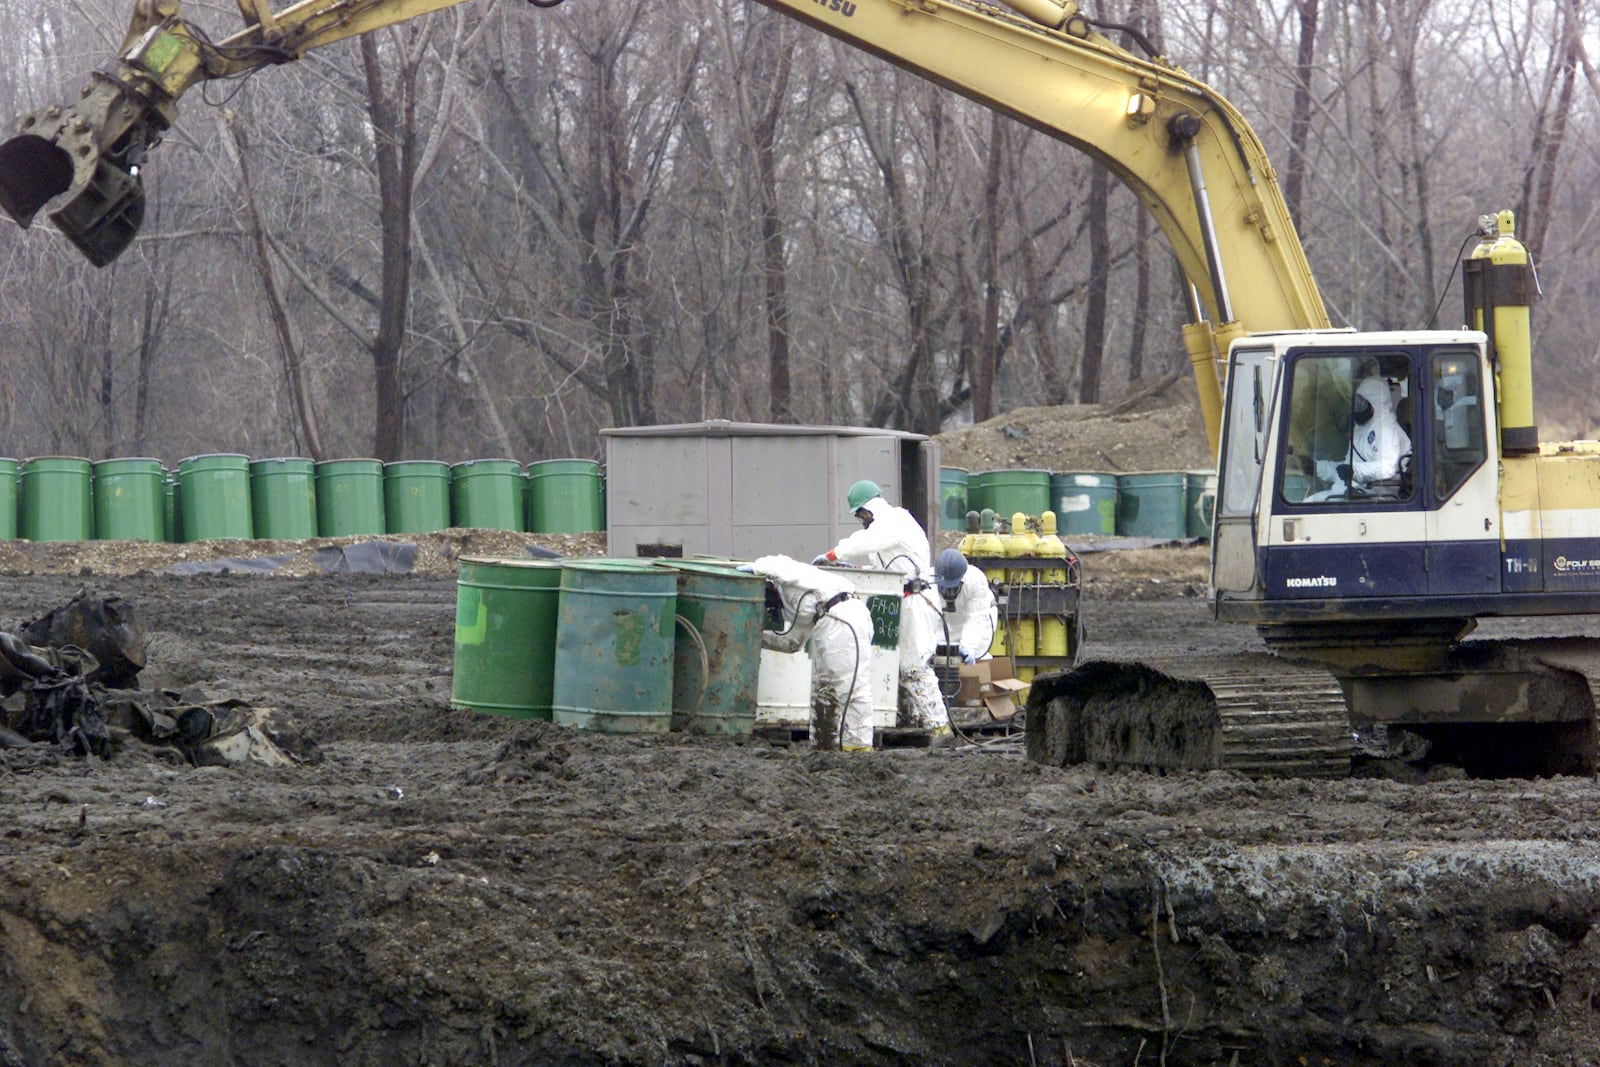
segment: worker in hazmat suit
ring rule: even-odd
[[[1403,380],[1396,386],[1373,365],[1360,379],[1340,417],[1339,453],[1317,462],[1316,467],[1327,488],[1305,497],[1305,502],[1365,500],[1377,497],[1397,498],[1406,491],[1404,478],[1412,453],[1412,441],[1398,418],[1395,398],[1397,389],[1404,390]]]
[[[1350,456],[1351,476],[1347,480],[1355,488],[1372,487],[1375,483],[1390,482],[1400,477],[1403,460],[1411,454],[1412,446],[1409,436],[1397,421],[1393,391],[1387,380],[1377,375],[1369,375],[1360,383],[1355,394]]]
[[[998,614],[996,600],[986,576],[979,568],[971,566],[960,550],[949,548],[940,552],[935,562],[936,585],[940,594],[943,623],[942,643],[956,646],[964,663],[971,664],[990,657],[989,651],[996,631]]]
[[[775,587],[782,602],[784,629],[762,631],[762,648],[792,653],[809,644],[811,666],[811,736],[814,747],[850,751],[869,751],[873,748],[872,696],[870,684],[872,620],[865,602],[855,595],[850,581],[842,575],[802,563],[782,554],[761,557],[746,566],[750,571],[767,577],[770,587]]]
[[[864,528],[844,537],[832,549],[812,560],[817,565],[840,562],[892,571],[904,576],[898,640],[899,678],[898,706],[905,726],[931,731],[936,741],[951,737],[948,713],[931,664],[942,630],[940,611],[930,590],[931,564],[928,537],[917,519],[906,509],[888,504],[875,482],[860,479],[849,488],[846,502]]]

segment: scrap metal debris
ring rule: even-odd
[[[211,701],[172,691],[133,688],[145,662],[148,642],[131,605],[120,599],[82,591],[68,604],[22,627],[19,635],[0,631],[0,750],[48,748],[66,756],[108,758],[131,741],[168,750],[197,766],[257,763],[276,766],[321,762],[321,749],[278,709],[254,707],[238,699]]]

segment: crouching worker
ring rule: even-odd
[[[763,630],[762,647],[779,652],[796,652],[808,643],[812,669],[810,697],[811,717],[810,730],[814,747],[850,751],[870,751],[873,745],[872,696],[870,685],[872,620],[866,604],[855,595],[849,579],[783,555],[761,557],[748,565],[752,572],[765,576],[776,589],[783,605],[784,630]]]
[[[964,555],[956,548],[942,550],[935,562],[936,581],[942,599],[945,643],[956,645],[964,663],[970,664],[989,657],[997,623],[997,605],[986,575],[976,567],[970,566]]]

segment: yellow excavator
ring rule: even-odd
[[[1256,625],[1276,659],[1239,665],[1093,662],[1033,681],[1027,712],[1029,756],[1035,760],[1309,775],[1347,774],[1353,736],[1399,736],[1477,774],[1594,773],[1596,762],[1596,680],[1600,678],[1600,643],[1584,639],[1465,641],[1478,619],[1600,613],[1600,443],[1540,444],[1533,416],[1529,312],[1538,283],[1509,211],[1479,219],[1480,244],[1464,262],[1464,329],[1367,333],[1332,328],[1267,156],[1253,130],[1224,98],[1159,55],[1128,52],[1072,0],[1006,0],[1005,8],[963,0],[758,0],[773,8],[1084,150],[1123,181],[1158,222],[1191,286],[1193,321],[1183,331],[1219,470],[1212,551],[1212,604],[1218,620]],[[194,85],[297,59],[313,49],[469,0],[308,0],[275,12],[265,0],[238,0],[244,28],[218,41],[183,17],[176,0],[139,0],[122,48],[72,105],[47,107],[18,119],[0,149],[0,207],[25,228],[41,210],[97,266],[113,261],[136,236],[143,216],[142,168]]]

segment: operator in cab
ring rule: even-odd
[[[1397,488],[1404,464],[1412,452],[1411,440],[1397,420],[1394,391],[1387,379],[1372,373],[1362,380],[1355,392],[1351,439],[1350,470],[1346,480],[1351,486],[1372,492],[1383,486],[1397,487],[1387,495],[1399,495]]]
[[[1324,450],[1315,465],[1324,489],[1305,497],[1306,503],[1359,501],[1400,498],[1409,494],[1407,479],[1413,444],[1401,420],[1401,407],[1409,395],[1405,374],[1387,375],[1376,361],[1368,361],[1347,380],[1352,383],[1332,422],[1338,429],[1319,439],[1328,444],[1336,432],[1337,451],[1331,456]],[[1332,367],[1332,359],[1323,364]]]
[[[811,741],[814,748],[858,752],[869,751],[873,748],[872,696],[870,683],[872,620],[865,602],[856,596],[849,579],[780,554],[755,559],[744,568],[767,578],[782,604],[783,629],[763,629],[762,648],[791,654],[808,645],[811,664],[810,714]]]
[[[945,644],[956,646],[964,664],[972,664],[989,657],[998,619],[996,600],[986,576],[979,568],[970,566],[964,555],[954,547],[940,552],[935,562],[936,582],[942,602]]]
[[[930,731],[935,742],[952,737],[947,710],[931,663],[941,630],[938,608],[929,596],[930,554],[928,538],[920,523],[907,509],[889,504],[874,481],[859,479],[848,489],[847,504],[864,528],[841,539],[833,548],[812,560],[818,566],[839,562],[897,572],[904,577],[898,636],[899,680],[898,707],[904,726]]]

